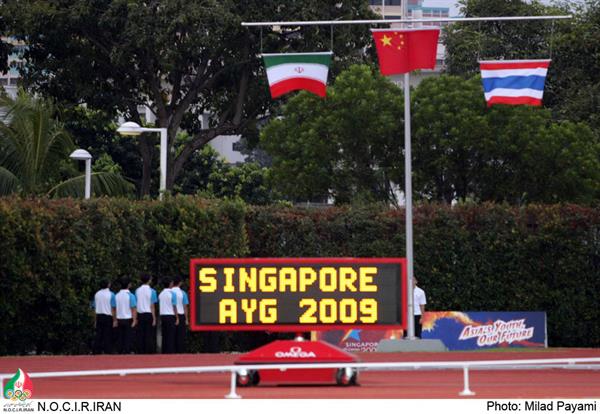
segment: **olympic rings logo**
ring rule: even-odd
[[[5,394],[6,398],[11,400],[12,401],[25,401],[30,398],[31,398],[32,395],[30,390],[27,389],[22,391],[21,390],[17,390],[13,392],[13,390],[7,390]]]

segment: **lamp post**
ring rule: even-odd
[[[83,149],[77,149],[70,154],[70,158],[76,160],[81,161],[85,161],[85,185],[84,198],[89,199],[91,195],[91,161],[92,157],[90,153]]]
[[[121,135],[130,136],[138,136],[144,132],[159,132],[161,137],[160,146],[160,176],[159,199],[162,200],[166,190],[167,170],[167,128],[150,128],[142,127],[136,123],[130,121],[122,124],[117,130]]]

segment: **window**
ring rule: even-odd
[[[370,5],[377,6],[381,6],[385,1],[385,5],[395,6],[399,6],[402,4],[402,0],[370,0]]]

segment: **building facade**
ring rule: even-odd
[[[21,77],[20,72],[22,68],[22,58],[26,47],[24,43],[11,38],[2,37],[2,41],[6,43],[12,44],[13,48],[11,53],[8,58],[8,62],[9,68],[7,72],[0,73],[0,84],[8,95],[13,98],[16,97],[18,90],[19,82]]]

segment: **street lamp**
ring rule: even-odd
[[[91,161],[92,157],[89,152],[83,149],[77,149],[70,154],[70,158],[76,160],[81,161],[85,161],[85,189],[84,198],[89,200],[91,193]]]
[[[130,136],[138,136],[144,132],[160,132],[161,137],[160,148],[160,178],[159,199],[163,200],[163,196],[166,190],[167,168],[167,128],[150,128],[142,127],[136,123],[130,121],[122,124],[117,130],[121,135]]]

